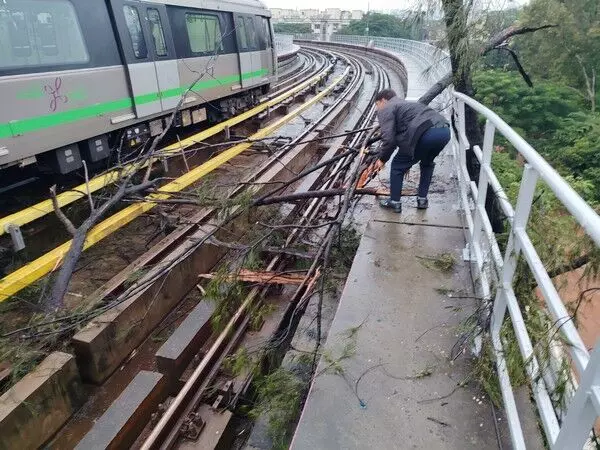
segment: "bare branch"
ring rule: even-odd
[[[89,175],[87,165],[85,160],[82,160],[82,162],[84,170],[86,189],[89,204],[92,211],[95,210],[95,206],[91,193],[91,191],[89,183]]]
[[[587,94],[587,98],[591,104],[591,112],[594,113],[596,108],[596,73],[594,68],[591,69],[591,80],[586,69],[583,59],[580,55],[575,55],[576,59],[581,67],[582,72],[585,81]]]
[[[492,50],[500,48],[506,41],[512,37],[554,27],[558,25],[548,24],[537,27],[518,26],[514,25],[507,28],[492,37],[479,52],[479,56],[483,56]],[[418,101],[424,104],[428,104],[452,84],[453,78],[453,73],[448,73],[436,83],[424,94],[420,97]]]
[[[509,53],[513,59],[518,71],[525,81],[527,85],[531,88],[533,87],[533,83],[523,67],[520,62],[517,54],[511,49],[506,45],[502,45],[495,48],[496,49],[505,51]]]
[[[504,43],[509,39],[515,36],[534,32],[545,29],[557,27],[559,25],[553,24],[545,24],[537,27],[521,26],[513,25],[503,30],[491,38],[486,45],[482,48],[480,52],[480,57]]]
[[[59,219],[64,225],[70,234],[74,236],[77,231],[75,227],[71,221],[66,217],[60,208],[57,198],[56,193],[56,184],[50,188],[50,192],[53,206],[55,213]]]

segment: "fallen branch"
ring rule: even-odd
[[[551,278],[554,278],[565,273],[578,269],[584,266],[590,262],[591,258],[589,253],[580,256],[570,261],[565,264],[559,266],[548,272],[548,276]]]
[[[347,189],[333,189],[317,191],[309,191],[264,199],[258,199],[253,202],[251,206],[264,206],[278,203],[291,202],[308,199],[319,198],[324,198],[344,195]],[[391,195],[388,189],[368,188],[361,188],[354,191],[355,195],[387,196]],[[409,190],[403,190],[401,195],[404,197],[413,197],[417,196],[417,191],[413,189]],[[438,193],[444,191],[430,190],[430,193]]]
[[[269,271],[259,272],[242,269],[236,274],[232,274],[226,277],[225,276],[225,281],[237,281],[261,284],[273,284],[296,285],[301,285],[307,276],[305,271],[295,274],[289,274],[273,272]],[[198,278],[211,279],[219,277],[218,274],[209,273],[205,274],[200,274]]]

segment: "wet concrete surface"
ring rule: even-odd
[[[464,449],[499,448],[497,434],[506,446],[508,434],[500,414],[494,418],[490,401],[472,379],[472,359],[468,347],[454,355],[461,328],[477,306],[475,299],[449,297],[447,292],[460,292],[462,296],[472,296],[469,265],[461,260],[465,241],[457,208],[458,198],[451,168],[451,157],[447,151],[440,156],[430,199],[430,209],[424,212],[416,210],[414,198],[403,198],[404,212],[399,215],[374,207],[352,267],[320,362],[292,443],[291,449],[358,449],[367,448],[390,449]],[[447,273],[430,263],[442,255],[451,255],[455,266]],[[408,189],[418,181],[418,169],[407,183]],[[387,184],[387,168],[382,175],[382,183]]]

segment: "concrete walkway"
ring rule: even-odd
[[[408,76],[408,85],[406,97],[407,100],[415,101],[425,93],[430,86],[434,84],[437,80],[432,80],[427,71],[428,68],[422,62],[412,58],[408,55],[403,54],[399,54],[406,68]]]
[[[472,297],[470,271],[462,256],[465,240],[457,209],[458,195],[452,175],[451,155],[446,151],[440,156],[430,199],[430,210],[416,211],[414,198],[404,199],[404,211],[401,216],[375,207],[351,269],[320,363],[291,446],[295,450],[338,449],[498,449],[498,433],[504,442],[507,435],[500,416],[494,418],[491,404],[472,379],[473,367],[468,350],[454,354],[461,329],[478,304]],[[453,267],[446,270],[437,266],[439,262],[453,263]],[[413,184],[418,180],[418,173],[412,175]]]

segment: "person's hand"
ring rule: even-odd
[[[382,161],[378,159],[374,164],[374,170],[375,172],[379,172],[385,165],[386,164]]]

